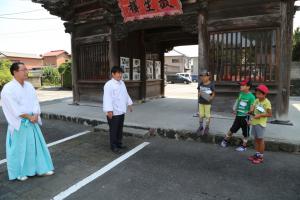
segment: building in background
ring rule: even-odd
[[[33,70],[40,69],[43,65],[43,58],[40,56],[33,54],[22,53],[10,52],[0,51],[0,59],[6,59],[11,61],[12,62],[23,62],[29,70]]]
[[[196,82],[200,81],[198,79],[199,76],[198,75],[198,70],[199,72],[198,67],[199,67],[198,64],[198,57],[194,56],[192,57],[190,57],[189,63],[191,71],[192,82]]]
[[[291,82],[291,96],[300,96],[300,62],[294,61],[293,61],[291,65],[291,70],[290,74]]]
[[[43,55],[39,55],[23,53],[12,52],[0,51],[0,59],[6,59],[11,61],[12,62],[20,62],[24,63],[29,71],[28,77],[28,81],[32,83],[35,88],[39,88],[42,86],[41,81],[42,75],[42,71],[41,69],[45,66],[57,67],[59,66],[63,63],[67,62],[71,60],[71,55],[66,52],[67,51],[62,50],[59,50],[55,51],[51,51]]]
[[[29,70],[33,70],[40,69],[44,66],[48,66],[57,67],[66,62],[71,61],[71,55],[67,52],[63,50],[54,50],[56,51],[51,51],[46,53],[43,55],[39,55],[24,53],[0,51],[0,59],[7,59],[11,61],[12,62],[23,62]]]
[[[43,65],[46,66],[50,66],[57,67],[61,65],[62,63],[69,62],[71,59],[71,55],[67,52],[63,50],[56,50],[48,52],[43,55]]]
[[[183,72],[187,73],[191,73],[190,62],[190,58],[186,55],[174,49],[167,53],[165,53],[165,71],[166,75],[179,73],[183,73]]]
[[[191,71],[191,75],[198,75],[198,57],[190,57],[190,61],[189,63]]]

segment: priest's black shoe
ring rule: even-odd
[[[127,146],[123,145],[116,147],[123,150],[127,150],[129,148]]]
[[[111,149],[113,153],[118,154],[122,154],[122,153],[121,149],[117,148],[113,148],[115,149]]]

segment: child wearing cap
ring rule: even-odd
[[[202,130],[203,131],[203,135],[207,135],[209,132],[209,127],[211,115],[211,103],[213,99],[215,96],[215,86],[213,81],[210,81],[210,72],[209,72],[205,70],[200,75],[201,82],[198,85],[198,93],[199,99],[198,97],[199,107],[199,127],[197,131],[197,134],[201,134]],[[205,130],[203,124],[204,120],[205,118]]]
[[[221,143],[222,148],[223,147],[227,147],[228,146],[228,142],[234,133],[236,133],[241,127],[243,136],[242,142],[242,145],[235,150],[240,151],[244,151],[246,150],[249,133],[250,129],[248,124],[249,118],[249,117],[248,113],[255,100],[255,97],[250,91],[252,84],[250,80],[245,80],[241,82],[240,83],[240,92],[235,104],[234,105],[233,109],[234,113],[236,116],[232,126]]]
[[[255,147],[256,153],[248,158],[254,164],[259,164],[263,162],[263,155],[265,147],[264,143],[264,139],[263,139],[266,127],[268,117],[272,117],[272,109],[270,101],[265,96],[269,93],[269,89],[264,84],[260,85],[256,88],[256,96],[257,98],[252,106],[250,111],[254,116],[252,120],[251,121],[252,128],[251,129],[251,135],[253,135],[255,139]]]

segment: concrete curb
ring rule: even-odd
[[[192,140],[207,143],[220,144],[224,137],[224,134],[211,134],[204,136],[197,136],[195,133],[188,130],[183,130],[179,131],[170,129],[157,129],[157,133],[162,137],[168,138],[172,138],[178,140]],[[300,152],[300,143],[292,143],[288,141],[271,139],[272,138],[265,138],[265,147],[267,151],[280,151],[292,153],[296,152]],[[234,136],[230,139],[229,144],[231,146],[239,146],[242,138],[237,136]],[[248,146],[251,148],[254,148],[254,142],[251,138],[248,142]]]
[[[224,136],[223,134],[212,134],[205,136],[197,136],[193,131],[189,130],[183,130],[165,129],[149,127],[142,126],[130,124],[124,124],[124,128],[128,131],[124,131],[124,134],[130,136],[142,138],[146,138],[150,136],[159,136],[163,138],[167,138],[179,140],[187,140],[208,143],[216,144],[220,144]],[[61,120],[81,124],[87,125],[94,126],[96,131],[102,130],[107,132],[109,130],[106,128],[100,128],[95,126],[103,125],[107,125],[107,122],[99,120],[61,115],[50,113],[44,113],[40,114],[42,118],[46,119],[50,119]],[[269,138],[265,138],[265,145],[267,151],[279,151],[293,153],[300,152],[300,143],[292,143],[288,141]],[[237,136],[233,136],[229,142],[229,146],[237,146],[240,144],[241,138]],[[249,139],[248,145],[251,149],[254,145],[253,140]],[[148,133],[139,134],[135,134],[136,130],[146,131]]]
[[[148,130],[137,128],[124,127],[123,130],[123,134],[126,136],[131,136],[139,138],[145,139],[150,137],[149,130]],[[109,128],[108,124],[102,124],[100,125],[99,125],[95,127],[94,126],[94,131],[102,131],[109,132]]]

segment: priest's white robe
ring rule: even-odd
[[[8,126],[6,142],[6,149],[7,165],[9,180],[13,180],[18,177],[40,175],[44,174],[54,169],[51,157],[47,146],[41,131],[37,123],[31,123],[28,119],[24,119],[20,117],[23,114],[27,114],[32,115],[36,114],[41,115],[40,106],[36,95],[36,91],[30,83],[25,81],[23,85],[14,79],[6,84],[1,91],[1,100],[3,112],[8,123]],[[39,123],[41,126],[41,119],[39,115]]]

